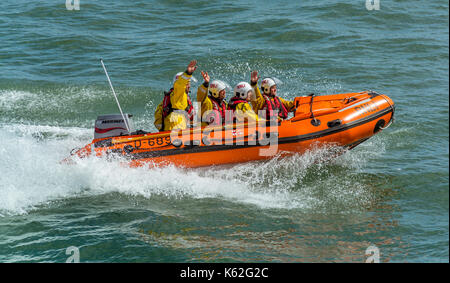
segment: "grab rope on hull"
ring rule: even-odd
[[[381,94],[379,94],[384,100],[388,103],[392,110],[392,115],[390,120],[388,124],[384,127],[380,127],[381,130],[385,130],[386,129],[392,125],[394,121],[394,116],[395,108],[385,96]]]

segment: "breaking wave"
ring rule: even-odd
[[[237,203],[253,205],[263,208],[292,209],[353,209],[370,204],[371,194],[367,184],[360,181],[356,171],[363,166],[366,155],[350,152],[336,159],[329,159],[336,150],[332,148],[320,148],[309,151],[304,154],[287,157],[278,156],[268,161],[247,163],[230,166],[215,166],[207,168],[189,169],[182,169],[170,166],[162,168],[131,168],[126,166],[119,160],[112,162],[96,158],[78,160],[71,166],[59,162],[68,155],[71,149],[87,143],[91,138],[91,130],[86,128],[15,124],[0,124],[0,134],[2,142],[0,148],[2,173],[0,177],[0,215],[22,214],[57,200],[85,195],[100,195],[114,192],[127,195],[148,198],[163,196],[169,199],[183,200],[185,198],[217,198]]]

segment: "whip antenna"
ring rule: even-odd
[[[124,120],[125,125],[127,129],[128,133],[130,133],[130,131],[127,120],[126,120],[121,108],[120,104],[117,97],[110,79],[107,71],[104,64],[102,59],[100,59],[100,61],[101,63],[107,78],[112,91],[116,101],[121,114]]]

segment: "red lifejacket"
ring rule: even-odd
[[[228,110],[232,110],[234,111],[236,110],[236,106],[241,103],[247,103],[249,102],[238,97],[234,97],[232,98],[231,98],[229,103],[228,106]]]
[[[211,96],[207,96],[209,97],[211,102],[212,102],[213,108],[213,112],[214,114],[213,119],[213,124],[219,125],[221,124],[225,124],[225,116],[226,104],[223,100],[219,101],[215,98]]]
[[[274,111],[278,111],[278,117],[285,119],[288,117],[288,111],[284,105],[279,98],[280,97],[275,96],[273,100],[273,102],[268,96],[264,94],[262,95],[265,100],[265,106],[262,108],[266,110],[266,119],[269,120],[273,117],[273,113]]]
[[[164,122],[164,118],[168,116],[174,110],[172,107],[170,99],[170,95],[172,94],[174,89],[172,87],[168,92],[164,92],[164,97],[162,105],[162,110],[163,108],[162,115],[162,119]],[[184,109],[187,113],[188,114],[188,118],[192,121],[195,113],[194,110],[192,103],[189,96],[187,96],[187,105],[186,109]]]

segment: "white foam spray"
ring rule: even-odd
[[[344,178],[336,178],[324,162],[328,149],[317,149],[300,156],[280,157],[264,162],[255,162],[228,166],[193,169],[189,170],[170,167],[149,169],[145,168],[130,168],[118,162],[109,162],[103,159],[94,158],[78,160],[75,165],[60,164],[59,161],[68,155],[71,149],[84,144],[90,140],[91,129],[68,127],[42,126],[18,124],[0,125],[0,136],[2,141],[0,145],[0,166],[2,173],[0,177],[0,215],[21,214],[53,201],[83,195],[98,195],[115,192],[127,195],[149,198],[156,195],[171,198],[217,198],[239,203],[255,205],[262,208],[295,209],[313,209],[321,206],[330,198],[325,198],[316,191],[323,187],[330,187],[329,194],[339,198],[363,196],[365,190],[354,180],[346,182]],[[319,179],[312,182],[307,182],[310,174]]]

